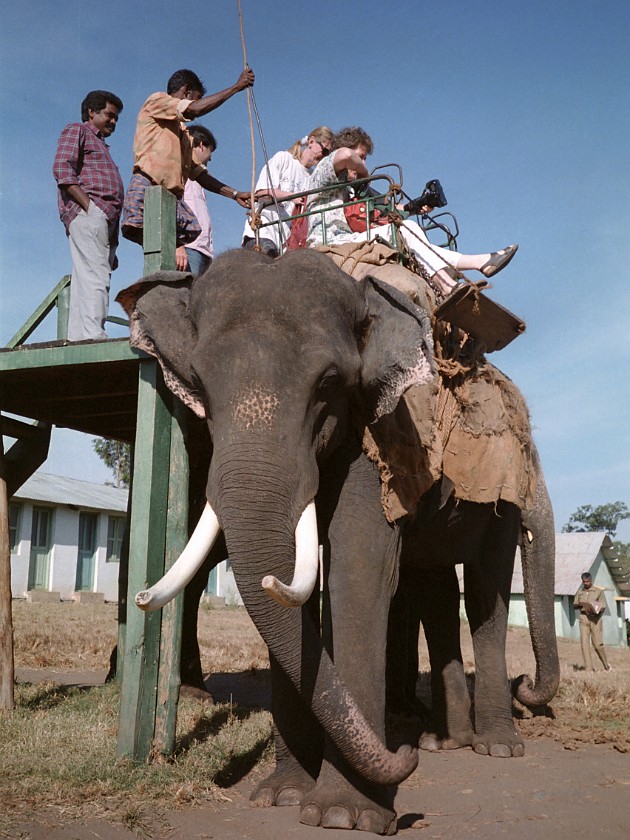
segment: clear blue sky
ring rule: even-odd
[[[429,178],[439,177],[460,227],[459,251],[478,252],[520,242],[520,251],[510,267],[496,278],[490,295],[526,320],[528,332],[491,360],[519,384],[528,401],[560,529],[578,505],[630,499],[630,442],[628,432],[630,205],[629,147],[630,7],[626,0],[442,0],[438,3],[326,0],[318,3],[242,0],[248,59],[256,74],[255,94],[270,155],[323,122],[336,129],[348,124],[362,124],[376,141],[372,165],[396,161],[403,166],[405,189],[415,195]],[[89,89],[102,88],[117,92],[126,106],[109,145],[126,183],[130,175],[135,117],[146,96],[164,88],[173,70],[188,66],[200,75],[211,93],[234,82],[243,64],[236,0],[220,0],[183,6],[161,0],[99,4],[26,0],[19,4],[2,0],[0,43],[2,89],[0,229],[0,340],[7,341],[61,276],[70,271],[69,251],[56,208],[56,188],[50,171],[58,136],[65,123],[79,119],[81,100]],[[239,189],[250,189],[251,163],[246,97],[242,93],[202,120],[219,139],[211,172]],[[58,430],[46,471],[103,481],[110,477],[83,438]],[[232,201],[210,197],[217,251],[239,244],[244,215]],[[119,253],[121,268],[113,275],[112,296],[143,273],[139,247],[123,241]],[[54,325],[39,332],[38,339],[52,338]],[[618,534],[630,541],[630,522]],[[259,145],[256,168],[263,164]]]

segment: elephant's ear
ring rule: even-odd
[[[431,323],[428,314],[395,288],[386,283],[368,275],[363,281],[367,312],[360,348],[362,359],[362,383],[364,400],[370,416],[370,422],[393,411],[403,393],[411,386],[425,384],[433,380],[435,372]]]
[[[205,410],[199,394],[192,380],[190,362],[197,339],[196,330],[188,315],[188,307],[191,288],[194,278],[190,273],[171,271],[160,271],[146,277],[120,292],[116,298],[130,318],[130,344],[156,358],[160,363],[167,387],[200,418],[205,418]]]

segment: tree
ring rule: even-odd
[[[97,438],[92,440],[94,452],[103,460],[107,467],[113,471],[115,480],[112,485],[118,488],[123,487],[129,488],[130,480],[130,470],[131,448],[129,444],[103,438]]]
[[[615,502],[597,506],[585,505],[579,507],[570,517],[568,523],[562,528],[563,532],[583,532],[604,531],[614,538],[620,521],[630,518],[630,511],[625,502],[617,501]]]

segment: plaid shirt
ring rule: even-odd
[[[115,239],[124,197],[124,187],[117,167],[110,156],[109,147],[99,132],[95,130],[89,122],[68,124],[61,133],[53,166],[53,173],[59,188],[78,184],[105,214],[109,223],[110,238]],[[67,230],[81,208],[64,189],[58,189],[58,204],[60,217]]]

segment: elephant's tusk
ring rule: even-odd
[[[153,611],[161,608],[181,592],[190,581],[201,566],[214,543],[220,531],[220,527],[217,516],[208,502],[205,507],[197,525],[186,546],[180,555],[163,577],[149,589],[136,593],[135,602],[138,607],[146,611]]]
[[[283,606],[292,607],[299,607],[306,603],[313,591],[318,579],[319,567],[319,545],[315,504],[312,500],[304,510],[296,527],[295,534],[296,558],[294,576],[289,587],[270,574],[262,579],[262,586],[270,596]]]

